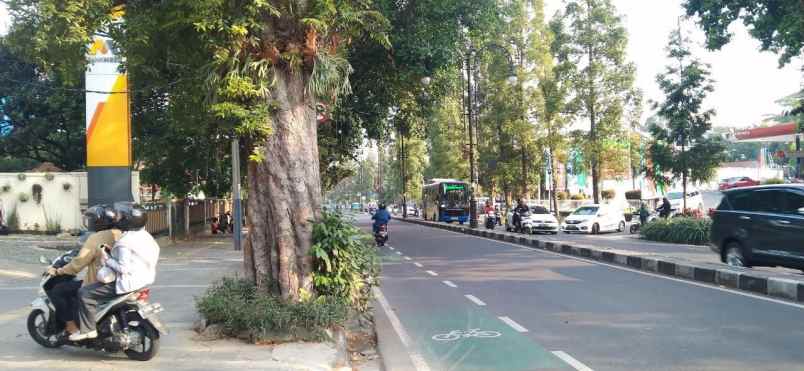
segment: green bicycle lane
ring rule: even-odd
[[[431,370],[574,370],[570,366],[535,341],[504,323],[493,311],[492,305],[480,306],[470,301],[459,288],[453,288],[442,283],[443,277],[428,275],[425,268],[420,268],[388,249],[382,249],[383,277],[381,290],[411,339],[411,351],[418,352],[425,360]]]

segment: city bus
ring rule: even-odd
[[[451,222],[456,221],[463,225],[469,218],[470,198],[471,186],[466,182],[449,179],[435,179],[431,183],[424,185],[422,193],[422,215],[425,220],[444,222]]]

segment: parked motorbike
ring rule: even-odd
[[[156,356],[159,348],[159,338],[167,333],[167,329],[160,321],[156,314],[164,310],[159,303],[149,303],[150,289],[146,288],[116,297],[99,305],[96,318],[98,337],[74,342],[69,340],[65,328],[65,324],[57,319],[55,309],[47,293],[58,283],[76,279],[76,277],[67,275],[55,276],[48,275],[46,271],[43,275],[38,296],[32,303],[32,310],[27,319],[27,329],[34,341],[46,348],[58,348],[65,345],[80,347],[111,353],[123,352],[130,360],[147,361]],[[66,265],[78,254],[78,250],[71,250],[50,262],[44,257],[40,257],[40,262],[54,268],[60,268]]]
[[[635,213],[632,219],[633,221],[630,226],[629,229],[630,234],[634,234],[639,233],[642,226],[642,224],[640,221],[638,213]],[[646,224],[651,222],[659,218],[659,214],[655,212],[649,214],[647,219]]]
[[[485,225],[486,229],[490,229],[492,230],[494,229],[497,222],[496,218],[496,214],[494,211],[490,211],[486,213],[485,218]]]
[[[378,227],[376,232],[375,235],[375,241],[377,245],[377,246],[381,247],[385,245],[385,244],[388,240],[389,236],[387,228],[387,224],[383,224]]]

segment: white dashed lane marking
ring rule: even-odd
[[[499,318],[499,319],[508,325],[516,331],[519,332],[528,332],[529,330],[519,324],[511,319],[511,318],[503,316],[497,318]]]
[[[457,288],[457,284],[456,286],[453,282],[446,280],[441,282],[445,283],[444,284],[448,286],[453,288]]]
[[[568,354],[562,351],[553,351],[552,353],[574,368],[579,371],[594,371],[594,370],[585,365]]]
[[[472,295],[467,295],[469,294],[463,296],[467,297],[466,298],[479,306],[486,306],[486,304],[482,301],[476,297]]]

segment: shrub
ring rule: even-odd
[[[72,189],[72,184],[67,182],[66,182],[62,184],[62,187],[64,191],[70,191],[71,187]]]
[[[686,217],[690,218],[699,219],[703,218],[704,215],[702,210],[699,209],[685,208],[681,214],[676,217]]]
[[[27,194],[23,193],[20,193],[18,197],[18,200],[22,203],[28,202],[30,198]]]
[[[6,221],[8,227],[10,231],[18,231],[19,229],[19,217],[16,205],[11,211],[8,216]]]
[[[770,178],[772,179],[768,179],[762,182],[762,184],[768,185],[773,184],[783,184],[785,183],[783,179],[777,178]]]
[[[706,245],[709,240],[709,235],[711,224],[711,219],[681,217],[667,219],[659,219],[649,223],[640,229],[640,234],[642,238],[653,241],[674,243],[698,245]]]
[[[307,298],[299,302],[289,302],[276,295],[258,292],[255,284],[244,279],[226,277],[212,284],[202,297],[196,299],[196,307],[203,317],[211,324],[220,324],[225,335],[238,336],[245,332],[256,340],[271,340],[277,337],[289,337],[293,339],[314,341],[326,338],[325,330],[345,323],[348,311],[348,307],[343,301],[331,296],[320,296],[314,299]]]
[[[570,196],[571,201],[572,200],[585,200],[585,196],[582,194],[574,194]]]
[[[62,229],[60,222],[60,220],[47,218],[46,221],[46,225],[45,227],[46,233],[51,234],[56,234],[61,233]]]
[[[44,176],[47,181],[53,181],[55,177],[54,175],[50,173],[46,173]]]
[[[601,191],[601,195],[603,199],[608,200],[614,199],[616,194],[616,191],[611,189],[607,189],[609,190],[605,190]]]
[[[633,190],[625,192],[625,198],[628,200],[641,200],[642,198],[642,191],[640,190]]]
[[[0,186],[0,191],[2,191],[2,193],[7,193],[11,191],[11,186],[8,184],[6,184],[1,187]]]
[[[43,190],[42,186],[38,184],[34,184],[31,190],[33,199],[37,204],[41,204],[42,198],[42,194]]]
[[[18,180],[21,181],[25,181],[26,177],[26,175],[22,173],[19,173],[17,176]]]
[[[358,311],[365,311],[371,299],[371,287],[377,284],[379,273],[379,261],[376,250],[370,236],[363,233],[347,221],[338,213],[323,212],[321,220],[313,226],[313,244],[311,251],[313,258],[313,281],[318,294],[339,298]]]

